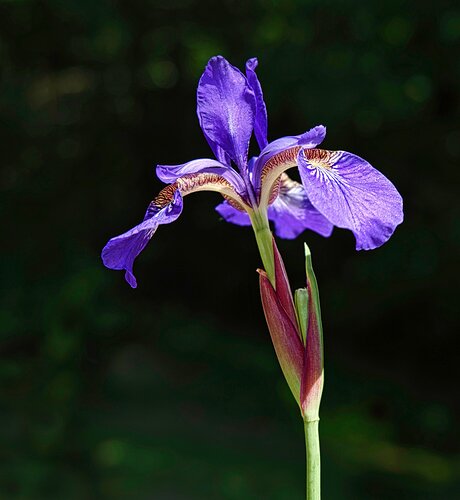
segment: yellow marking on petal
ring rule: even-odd
[[[335,161],[339,155],[339,153],[335,151],[324,150],[320,149],[304,149],[303,153],[305,157],[312,166],[327,169],[331,169],[335,163]]]

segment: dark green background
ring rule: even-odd
[[[353,234],[337,229],[329,240],[308,232],[294,242],[279,241],[294,287],[304,284],[302,240],[310,244],[322,297],[326,355],[326,380],[321,423],[324,499],[459,499],[456,405],[458,398],[458,261],[460,227],[458,193],[460,149],[459,100],[460,54],[460,8],[450,1],[349,1],[198,1],[13,0],[0,2],[0,106],[2,243],[1,328],[0,499],[302,499],[304,486],[304,453],[301,421],[279,369],[263,319],[255,269],[261,264],[250,229],[224,223],[213,210],[220,196],[209,193],[188,197],[182,218],[175,225],[162,227],[136,265],[139,289],[131,290],[120,273],[104,269],[98,256],[107,239],[136,224],[161,186],[154,174],[155,163],[177,163],[211,155],[195,117],[195,88],[208,57],[220,53],[242,68],[247,57],[257,56],[268,109],[270,139],[302,132],[319,123],[329,126],[325,148],[349,150],[366,158],[393,181],[405,199],[405,222],[385,246],[373,252],[355,252]]]

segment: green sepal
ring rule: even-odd
[[[311,252],[307,244],[304,242],[304,247],[306,262],[305,264],[306,268],[307,281],[312,297],[313,306],[318,319],[318,323],[320,327],[322,335],[321,312],[318,286],[315,274],[312,265]]]
[[[305,346],[306,339],[306,335],[308,323],[308,300],[309,302],[308,294],[308,290],[305,288],[301,288],[296,290],[295,289],[294,297],[297,320],[301,334],[303,343]]]
[[[305,259],[308,299],[308,317],[307,330],[305,342],[305,356],[301,386],[301,409],[303,417],[306,422],[312,422],[319,419],[319,410],[324,380],[323,337],[320,302],[318,286],[312,265],[311,253],[309,248],[305,243]]]

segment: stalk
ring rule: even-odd
[[[273,287],[276,288],[275,277],[274,257],[273,250],[273,236],[270,229],[267,216],[261,212],[255,211],[250,216],[256,240],[264,269]]]
[[[320,489],[320,448],[318,427],[319,425],[319,420],[312,421],[304,421],[304,425],[306,449],[306,500],[320,500],[321,496]]]
[[[311,265],[311,257],[309,249],[305,245],[307,280],[307,288],[297,290],[295,296],[295,303],[298,327],[305,352],[304,363],[308,362],[308,368],[303,375],[301,387],[293,391],[289,376],[285,370],[283,363],[280,357],[280,363],[287,381],[297,400],[301,398],[301,409],[304,422],[306,453],[306,500],[321,500],[320,484],[321,480],[320,469],[319,419],[318,414],[322,390],[322,331],[319,304],[319,297],[316,280]],[[275,270],[274,244],[266,213],[257,210],[250,214],[252,224],[256,240],[266,275],[275,291],[277,288]],[[270,328],[270,321],[267,316],[266,304],[263,306]],[[302,388],[304,384],[307,392],[303,393]],[[274,341],[276,351],[277,346]]]

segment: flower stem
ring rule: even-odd
[[[271,283],[275,288],[275,272],[274,265],[273,242],[273,237],[266,215],[255,211],[251,217],[251,220],[257,244],[264,268]]]
[[[321,479],[320,474],[320,452],[319,433],[318,429],[319,425],[319,420],[309,421],[304,420],[304,425],[306,449],[306,500],[320,500],[321,496],[320,489],[320,483]]]

